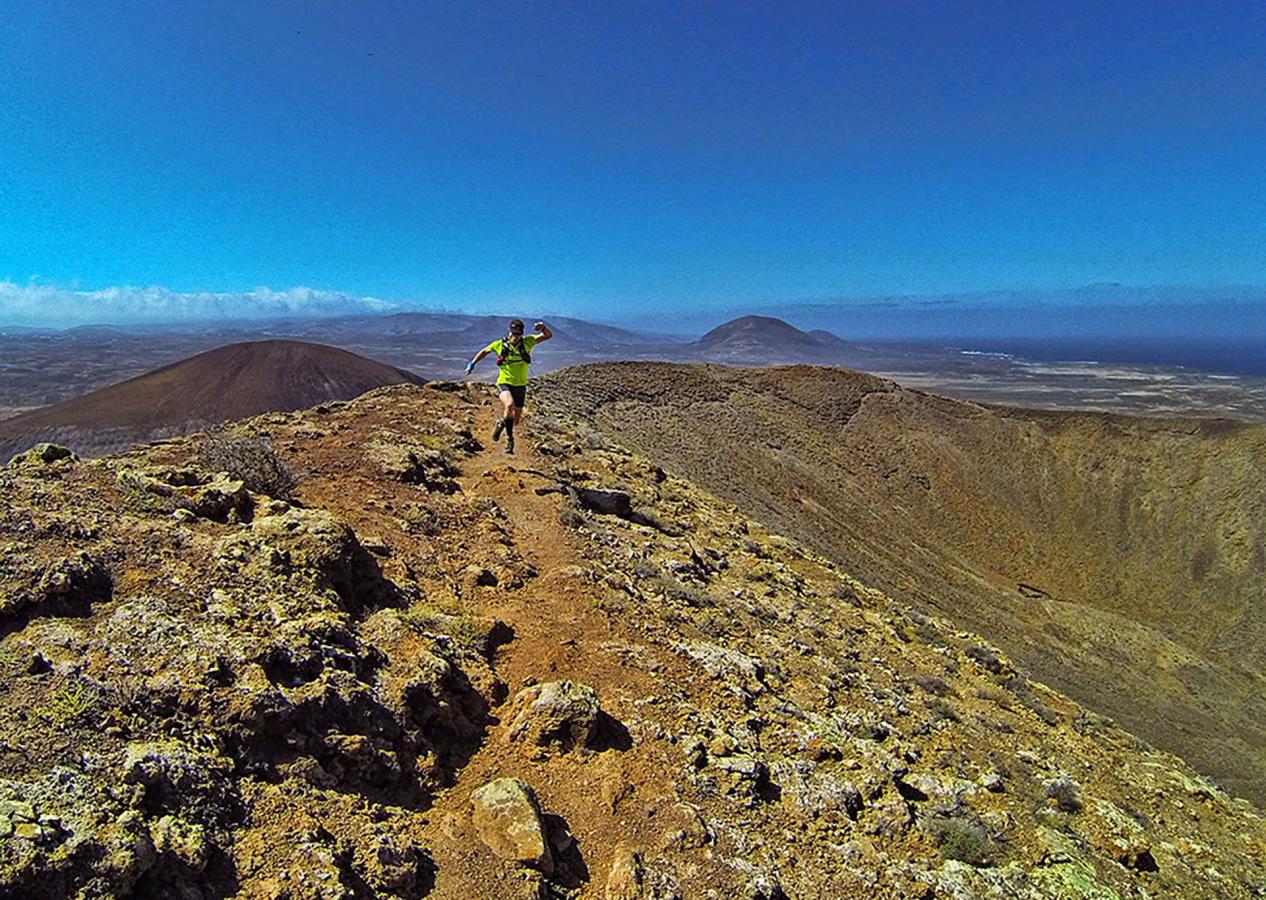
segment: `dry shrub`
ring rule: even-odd
[[[971,817],[958,815],[944,818],[936,818],[926,823],[924,827],[927,832],[937,839],[941,854],[944,858],[956,860],[975,866],[981,866],[989,864],[991,853],[991,843],[989,834],[983,824]]]
[[[280,499],[291,500],[299,479],[277,452],[266,435],[256,433],[236,434],[223,429],[207,433],[199,448],[199,462],[206,470],[226,472],[232,477],[243,482],[248,490]]]

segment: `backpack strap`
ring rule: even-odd
[[[523,346],[516,347],[508,337],[501,339],[501,348],[498,354],[497,361],[498,366],[504,365],[511,360],[512,353],[517,353],[520,359],[525,363],[530,364],[531,360],[529,351]]]

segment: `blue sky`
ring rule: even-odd
[[[301,286],[400,303],[478,310],[515,306],[614,318],[630,310],[692,311],[817,298],[1075,286],[1087,283],[1214,285],[1266,283],[1266,8],[1250,3],[659,4],[655,3],[44,3],[0,0],[0,279],[13,292],[156,285],[175,292],[252,292]]]

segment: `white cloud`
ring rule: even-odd
[[[86,324],[115,324],[204,322],[238,319],[264,319],[282,317],[318,317],[386,312],[398,308],[395,304],[375,298],[299,286],[283,290],[260,287],[248,292],[176,292],[161,286],[139,287],[121,286],[92,291],[84,291],[46,284],[20,284],[0,281],[0,325],[58,328]]]

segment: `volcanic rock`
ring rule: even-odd
[[[592,746],[598,737],[601,710],[597,694],[592,687],[567,681],[538,684],[524,689],[514,699],[512,708],[517,710],[506,735],[509,741],[523,743],[525,752],[536,758],[546,758],[552,750],[563,753]]]
[[[534,794],[526,782],[513,778],[499,778],[481,787],[472,794],[475,827],[484,843],[500,858],[535,868],[546,873],[552,872],[554,864],[551,852],[546,840],[539,808]]]

